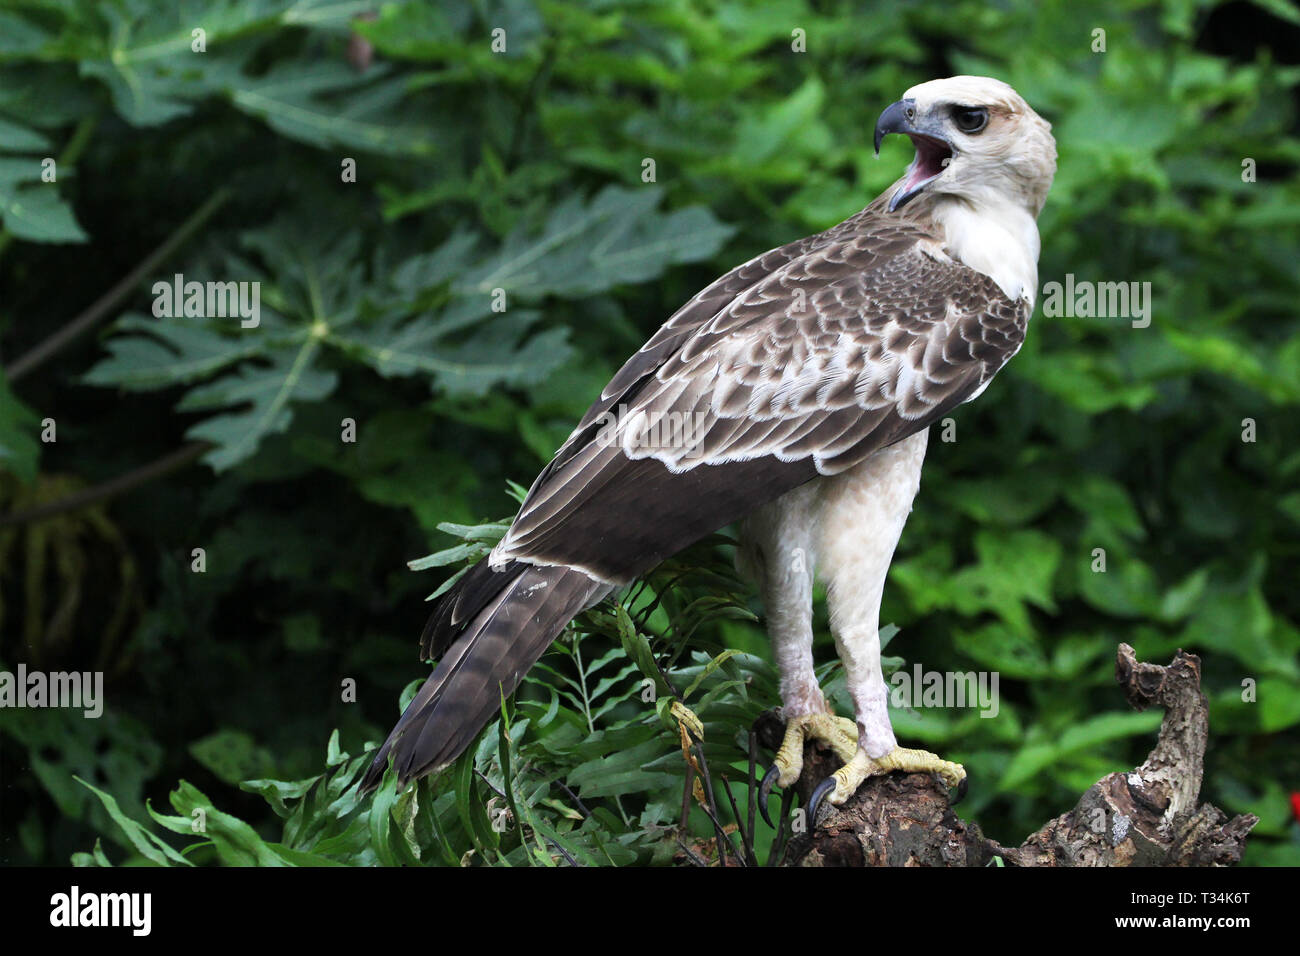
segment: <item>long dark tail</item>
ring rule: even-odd
[[[610,587],[577,570],[560,566],[511,565],[500,571],[490,570],[485,561],[474,567],[443,597],[426,627],[423,642],[425,652],[444,652],[441,661],[413,699],[379,751],[361,784],[369,790],[381,782],[390,754],[401,785],[442,768],[458,758],[500,706],[501,697],[513,692],[524,676],[573,617],[602,598]]]

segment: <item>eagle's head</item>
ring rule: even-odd
[[[1049,126],[1011,86],[990,77],[956,76],[922,83],[906,91],[903,98],[885,109],[876,124],[874,142],[877,153],[884,135],[895,132],[909,136],[916,147],[916,157],[890,199],[889,210],[895,211],[921,194],[961,197],[976,206],[1014,202],[1036,217],[1041,210],[1056,169],[1056,147]]]

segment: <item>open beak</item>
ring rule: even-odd
[[[927,185],[941,174],[954,154],[952,145],[937,128],[918,127],[915,123],[916,113],[914,100],[902,100],[892,104],[883,111],[876,124],[874,135],[874,145],[877,156],[884,136],[893,133],[908,135],[916,149],[916,156],[901,187],[896,191],[890,202],[889,211],[893,212],[915,197]]]

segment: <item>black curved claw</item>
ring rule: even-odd
[[[776,824],[771,819],[768,809],[768,801],[773,787],[779,775],[779,769],[775,765],[766,772],[760,786],[758,795],[759,807],[762,817],[769,826],[775,828]]]
[[[815,828],[818,812],[825,795],[836,788],[836,779],[832,776],[820,783],[812,793],[809,801],[806,820],[810,831]]]
[[[962,801],[965,797],[967,793],[969,785],[969,771],[959,783],[957,787],[957,794],[956,798],[950,801],[950,806],[954,806]]]

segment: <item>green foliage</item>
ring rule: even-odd
[[[767,661],[699,641],[697,630],[721,619],[753,620],[742,602],[742,587],[725,563],[705,570],[674,560],[624,597],[583,614],[529,676],[518,695],[451,770],[398,794],[391,771],[373,797],[359,798],[355,785],[375,753],[373,742],[356,758],[340,751],[337,731],[330,737],[324,773],[304,780],[248,779],[239,786],[263,797],[282,824],[279,841],[266,840],[184,780],[168,799],[179,816],[165,816],[146,808],[155,825],[195,840],[178,850],[153,828],[124,813],[111,795],[86,783],[130,846],[129,862],[174,866],[210,861],[231,865],[462,865],[472,862],[506,865],[620,865],[670,861],[691,833],[706,853],[710,811],[698,807],[680,819],[685,768],[673,704],[690,706],[705,730],[700,754],[716,774],[748,780],[748,728],[777,690],[775,673]],[[471,561],[505,529],[504,521],[475,526],[449,526],[467,542],[413,564],[440,566],[453,563],[453,553]],[[200,762],[231,767],[255,758],[250,739],[224,733],[193,745]],[[78,865],[110,865],[102,849],[73,856]],[[752,841],[771,843],[775,834],[757,827]],[[734,841],[727,852],[739,857],[741,844]],[[753,784],[741,783],[753,800]]]
[[[7,381],[0,375],[0,462],[5,470],[24,482],[30,483],[36,474],[40,446],[33,432],[37,417],[34,412],[13,394]]]
[[[1300,777],[1300,601],[1297,597],[1300,199],[1297,68],[1284,55],[1297,19],[1284,3],[905,4],[519,0],[486,3],[11,0],[0,13],[0,497],[5,513],[52,507],[199,443],[203,461],[70,513],[0,527],[0,658],[105,673],[107,712],[98,722],[60,711],[0,709],[0,759],[7,771],[0,807],[15,861],[96,863],[664,863],[716,851],[713,820],[695,803],[679,834],[685,769],[674,699],[700,716],[719,823],[733,823],[725,773],[747,818],[748,726],[780,697],[750,588],[733,579],[725,536],[707,542],[571,627],[459,765],[405,793],[358,800],[352,786],[412,676],[421,597],[448,584],[402,565],[455,573],[503,533],[501,486],[532,479],[620,363],[678,306],[725,268],[854,213],[898,176],[911,151],[893,138],[872,158],[873,118],[912,84],[939,75],[988,72],[1013,84],[1055,125],[1060,171],[1041,220],[1040,281],[1151,282],[1152,323],[1037,314],[1024,349],[977,402],[956,412],[956,442],[932,435],[923,488],[896,555],[881,619],[898,624],[890,665],[999,673],[1000,710],[895,709],[898,736],[965,762],[973,780],[963,812],[1008,844],[1064,810],[1099,776],[1142,760],[1159,715],[1125,713],[1111,675],[1119,641],[1158,662],[1181,646],[1202,655],[1213,734],[1203,799],[1262,818],[1246,862],[1300,864],[1300,831],[1286,804]],[[184,280],[259,283],[260,319],[154,316],[155,284]],[[102,320],[39,363],[24,359],[102,297]],[[822,669],[836,706],[849,707],[836,666]],[[774,838],[761,824],[750,837],[761,860]],[[824,620],[818,620],[820,660],[833,657]]]
[[[52,190],[36,185],[41,175],[41,167],[38,160],[30,158],[16,158],[0,156],[0,218],[7,232],[19,239],[37,242],[83,242],[87,238],[77,224],[68,205]],[[24,142],[23,137],[29,132],[19,127],[0,128],[0,135],[8,134],[10,143]]]

